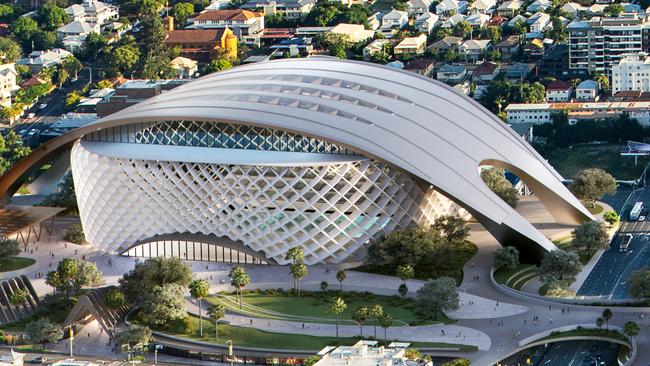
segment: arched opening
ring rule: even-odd
[[[140,241],[118,252],[125,256],[147,258],[161,257],[168,258],[179,258],[184,260],[244,264],[258,264],[262,265],[277,264],[273,259],[266,258],[263,253],[254,251],[240,241],[234,241],[226,237],[219,237],[212,235],[185,233],[168,234],[158,235]]]

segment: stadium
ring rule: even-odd
[[[18,163],[0,179],[0,187],[5,203],[35,169],[71,150],[70,159],[82,223],[89,242],[108,251],[139,256],[174,256],[197,260],[284,264],[288,248],[302,246],[307,264],[343,262],[361,252],[372,238],[400,227],[432,224],[440,215],[474,216],[501,244],[518,246],[525,259],[537,259],[556,246],[487,187],[480,177],[480,165],[500,166],[524,180],[559,223],[576,224],[592,217],[561,182],[562,177],[519,136],[485,108],[446,85],[418,75],[373,64],[326,58],[307,58],[257,63],[206,76],[47,142]]]

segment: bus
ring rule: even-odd
[[[631,211],[630,210],[630,215],[629,217],[631,221],[637,220],[643,209],[643,202],[636,202]]]
[[[626,252],[629,250],[629,246],[633,238],[633,235],[628,233],[624,235],[624,237],[619,246],[619,252]]]

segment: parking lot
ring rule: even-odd
[[[628,197],[623,201],[619,195],[613,200],[624,222],[612,241],[609,248],[601,257],[577,293],[578,296],[592,297],[596,299],[629,299],[629,286],[626,279],[635,271],[650,266],[650,189],[646,187],[628,193]],[[640,216],[645,216],[645,220],[630,220],[630,211],[636,202],[644,202],[644,207]],[[628,233],[633,235],[627,252],[619,252],[620,245]]]

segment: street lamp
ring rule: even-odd
[[[89,73],[89,84],[92,88],[92,68],[88,66],[84,66],[86,67],[82,67],[81,70],[88,69]]]
[[[158,365],[157,364],[157,355],[159,349],[160,351],[163,347],[163,345],[157,344],[154,347],[154,364]]]
[[[73,324],[70,324],[70,325],[64,328],[64,329],[69,328],[69,348],[70,358],[73,358],[73,345],[74,335]]]

